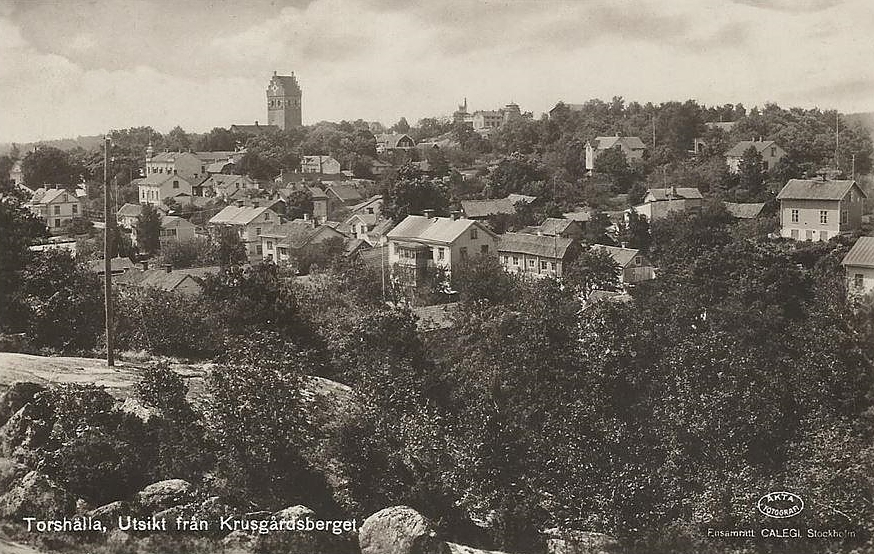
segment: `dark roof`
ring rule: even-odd
[[[633,249],[601,245],[594,245],[593,248],[599,248],[605,250],[621,268],[625,268],[639,254],[639,250]]]
[[[501,240],[497,250],[502,253],[534,255],[544,257],[562,259],[567,255],[569,249],[575,240],[568,238],[542,235],[519,233],[507,233],[500,236]]]
[[[118,210],[117,215],[119,217],[123,217],[128,216],[133,217],[137,217],[141,214],[142,206],[138,204],[126,203]]]
[[[549,236],[558,235],[567,232],[568,228],[575,224],[575,220],[560,218],[547,218],[538,228],[541,233]]]
[[[331,192],[343,202],[352,201],[359,202],[362,198],[361,194],[354,186],[337,184],[336,185],[332,185],[327,188],[326,192]]]
[[[790,199],[837,200],[841,200],[856,183],[852,180],[832,180],[810,179],[791,179],[783,188],[777,196],[777,200]],[[857,187],[859,191],[863,196],[867,197],[862,189]]]
[[[860,237],[842,261],[842,265],[847,266],[856,266],[874,268],[874,237]]]
[[[647,195],[652,194],[656,201],[659,201],[673,199],[702,199],[703,197],[701,193],[697,188],[685,187],[674,187],[672,188],[652,188],[647,190]]]
[[[587,222],[591,220],[592,212],[587,210],[582,210],[580,211],[569,212],[563,214],[564,218],[581,222]]]
[[[764,203],[737,203],[725,202],[725,207],[730,214],[736,218],[741,219],[752,219],[758,217],[761,213],[765,205]]]
[[[620,144],[624,144],[628,148],[636,150],[637,149],[645,149],[645,145],[639,137],[611,136],[609,137],[604,136],[595,138],[595,147],[600,150],[608,149]]]
[[[115,278],[115,282],[125,285],[154,288],[166,291],[173,291],[187,279],[191,279],[200,284],[206,276],[220,272],[218,265],[209,267],[180,269],[168,271],[163,268],[151,269],[142,271],[130,270]]]
[[[111,269],[111,273],[122,272],[136,267],[136,264],[130,261],[130,259],[126,257],[115,257],[110,260]],[[103,258],[98,260],[93,260],[88,262],[88,266],[91,271],[97,273],[104,273],[105,269],[105,262]]]
[[[731,157],[742,157],[747,150],[751,147],[755,148],[760,153],[766,150],[768,147],[775,146],[780,147],[773,141],[752,141],[749,140],[745,141],[740,141],[726,153],[726,156]]]
[[[515,206],[513,202],[507,198],[501,199],[477,200],[462,200],[461,203],[462,210],[467,218],[484,218],[492,215],[501,214],[515,214]]]

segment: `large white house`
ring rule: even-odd
[[[840,234],[848,234],[860,229],[866,194],[854,180],[829,180],[821,178],[818,179],[791,179],[776,196],[780,203],[780,214],[781,236],[797,240],[826,241]]]
[[[469,258],[482,254],[496,254],[499,237],[482,223],[469,219],[410,215],[386,234],[389,246],[389,254],[388,259],[395,279],[406,285],[415,286],[421,283],[428,270],[439,268],[449,272]]]
[[[259,257],[263,254],[261,239],[262,230],[272,225],[280,222],[280,217],[273,211],[266,207],[227,206],[208,221],[208,225],[214,234],[221,227],[231,227],[237,232],[246,249],[248,255]]]

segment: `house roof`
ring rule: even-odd
[[[575,241],[572,239],[561,237],[519,233],[507,233],[500,236],[501,240],[498,246],[498,251],[504,253],[533,255],[543,257],[562,259],[567,255],[568,250]]]
[[[293,221],[282,224],[275,224],[264,230],[259,236],[276,239],[288,245],[292,248],[300,248],[306,245],[316,234],[318,228],[313,228],[311,224],[297,221]]]
[[[742,157],[747,150],[751,147],[755,148],[760,153],[772,146],[780,147],[773,141],[744,140],[746,141],[740,141],[728,151],[726,152],[726,156],[731,157]]]
[[[697,188],[685,187],[676,187],[674,188],[652,188],[647,190],[647,196],[651,194],[656,201],[661,201],[673,199],[702,199],[703,197],[701,193]]]
[[[565,213],[563,214],[564,218],[581,222],[587,222],[591,220],[591,212],[587,210],[577,211]]]
[[[210,174],[219,174],[229,165],[234,165],[233,161],[226,160],[222,161],[213,162],[209,163],[206,167],[206,172]]]
[[[548,218],[537,228],[543,235],[553,236],[551,235],[558,235],[567,231],[567,229],[575,223],[574,220],[561,218]]]
[[[632,262],[639,253],[639,249],[633,249],[601,245],[594,245],[593,248],[599,248],[605,250],[621,268],[625,268],[628,264]]]
[[[856,185],[855,180],[832,180],[810,179],[790,179],[777,196],[777,200],[792,199],[833,200],[841,200],[854,185]],[[866,197],[868,196],[857,185],[857,188],[862,195]]]
[[[61,188],[62,189],[49,189],[40,194],[40,188],[35,192],[32,203],[37,204],[49,204],[63,199],[63,194],[69,194],[65,189]],[[70,194],[74,201],[78,201],[78,198],[74,195]]]
[[[354,213],[365,210],[367,208],[372,206],[378,211],[381,207],[383,203],[382,195],[375,195],[364,201],[350,207],[350,211]]]
[[[257,208],[251,207],[247,207],[227,206],[209,220],[209,224],[219,224],[246,225],[270,209],[266,207],[261,207]]]
[[[140,214],[143,207],[138,204],[126,203],[118,210],[117,215],[119,217],[138,217]]]
[[[471,218],[482,218],[497,214],[515,214],[515,204],[506,197],[501,199],[475,200],[461,200],[461,207],[466,217]]]
[[[116,257],[111,259],[110,258],[111,272],[121,272],[137,267],[128,257]],[[103,258],[98,260],[93,260],[88,262],[88,266],[91,271],[97,273],[104,273],[105,269],[105,263]]]
[[[724,205],[729,213],[736,218],[741,219],[754,219],[760,215],[765,205],[764,203],[737,203],[725,202]]]
[[[639,137],[612,136],[606,137],[607,136],[595,137],[596,146],[600,150],[612,148],[620,143],[631,149],[645,149],[645,145]]]
[[[354,187],[349,185],[335,184],[327,187],[326,193],[332,193],[344,202],[351,201],[358,201],[362,199],[361,193]]]
[[[536,196],[525,195],[512,193],[505,198],[515,205],[516,203],[523,202],[529,204],[537,200]]]
[[[278,131],[279,127],[276,125],[243,124],[232,124],[230,130],[233,132],[258,135],[259,134],[271,131]]]
[[[405,137],[412,142],[410,135],[399,133],[392,133],[390,134],[382,134],[376,135],[376,139],[377,143],[383,143],[385,146],[385,148],[397,148],[398,143]]]
[[[114,279],[118,284],[155,288],[166,291],[175,291],[186,279],[192,279],[200,284],[207,275],[216,274],[221,270],[218,266],[208,266],[210,267],[179,269],[168,271],[162,268],[151,269],[142,271],[132,270],[127,271]]]
[[[161,220],[161,227],[166,229],[175,228],[181,228],[194,227],[194,225],[187,220],[181,217],[177,216],[171,216],[167,215],[169,216],[164,216]]]
[[[842,265],[847,266],[854,266],[874,268],[874,237],[869,237],[860,237],[842,261]]]
[[[436,243],[451,244],[472,226],[476,225],[481,231],[493,234],[470,219],[456,219],[441,217],[430,218],[418,215],[410,215],[385,235],[391,240],[409,240],[430,243]]]
[[[306,155],[302,156],[301,163],[304,164],[322,164],[328,162],[332,162],[337,163],[337,160],[330,156],[326,155]]]
[[[171,152],[161,152],[152,156],[149,161],[154,162],[167,162],[172,163],[176,161],[177,159],[187,157],[192,157],[200,163],[200,158],[189,152]]]

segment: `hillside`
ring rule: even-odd
[[[91,136],[81,136],[74,138],[55,139],[25,143],[0,143],[0,155],[4,155],[10,153],[14,144],[22,154],[32,150],[35,146],[45,146],[54,147],[64,151],[68,151],[80,147],[87,151],[92,151],[97,150],[101,147],[103,138],[101,134]]]
[[[874,140],[874,112],[864,112],[860,113],[848,114],[844,117],[851,122],[860,124],[867,129],[873,140]]]

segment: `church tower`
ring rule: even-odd
[[[301,110],[301,103],[302,93],[294,74],[287,76],[278,76],[275,71],[267,89],[268,124],[277,126],[284,131],[302,125]]]

